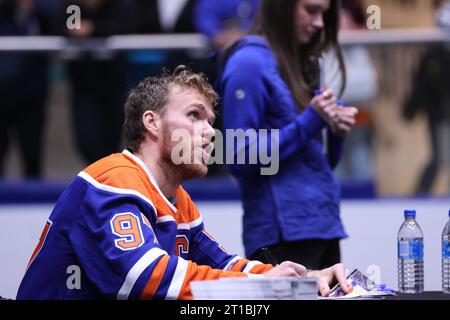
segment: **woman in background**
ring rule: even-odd
[[[319,59],[325,50],[333,47],[338,54],[343,82],[345,86],[345,69],[337,37],[339,25],[339,0],[262,0],[259,15],[252,30],[226,50],[222,57],[222,66],[219,89],[223,99],[224,129],[247,130],[278,129],[279,136],[274,135],[267,138],[272,139],[268,154],[278,157],[279,170],[273,175],[261,175],[262,164],[236,164],[236,158],[244,149],[248,160],[252,144],[247,140],[243,148],[234,147],[234,164],[229,164],[230,171],[238,179],[244,208],[243,233],[246,255],[253,259],[270,262],[262,249],[267,246],[278,262],[286,260],[296,261],[311,269],[321,268],[340,262],[339,240],[346,236],[340,217],[340,190],[332,171],[339,161],[342,151],[343,138],[348,135],[355,124],[356,108],[340,106],[335,95],[326,85],[320,87],[320,74]]]

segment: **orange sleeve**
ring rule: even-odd
[[[264,273],[273,268],[273,266],[269,264],[256,264],[250,268],[247,272],[249,273],[256,274],[260,274]],[[247,259],[241,259],[234,264],[230,270],[233,271],[242,272],[248,265],[250,263],[254,262]]]
[[[225,271],[217,269],[213,269],[208,266],[200,266],[193,262],[189,261],[189,264],[186,276],[179,294],[178,299],[185,300],[192,300],[193,298],[190,287],[190,281],[212,280],[227,277],[247,277],[247,274],[240,272],[229,271]]]
[[[226,271],[218,269],[214,269],[208,266],[198,265],[191,261],[187,261],[181,258],[177,257],[178,263],[186,268],[180,268],[184,274],[175,276],[175,274],[170,274],[171,278],[167,276],[169,260],[174,259],[175,256],[163,255],[159,260],[152,272],[147,282],[140,295],[140,299],[151,299],[155,298],[155,295],[160,287],[178,287],[179,291],[178,296],[165,297],[167,298],[189,300],[193,299],[190,286],[190,282],[193,281],[212,280],[227,277],[247,277],[247,274],[242,272]]]

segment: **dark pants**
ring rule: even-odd
[[[428,162],[422,172],[420,178],[416,187],[415,193],[419,195],[426,194],[430,193],[436,178],[440,165],[441,153],[440,149],[442,145],[439,134],[439,126],[444,119],[438,119],[428,116],[428,125],[430,137],[430,141],[431,149],[430,156]]]
[[[46,96],[9,96],[3,93],[2,98],[2,105],[0,109],[0,175],[4,175],[5,157],[10,144],[11,139],[15,136],[18,144],[20,154],[22,161],[23,175],[28,178],[40,178],[42,174],[42,156],[43,136],[45,117],[45,110]]]
[[[72,96],[72,115],[75,137],[77,146],[85,162],[89,164],[112,153],[120,151],[121,129],[123,121],[123,109],[124,99],[126,92],[124,67],[120,56],[111,60],[102,61],[98,61],[91,59],[81,59],[70,63],[68,70],[71,82]]]
[[[293,242],[281,242],[273,246],[268,247],[268,251],[274,256],[278,263],[285,261],[292,261],[303,265],[308,269],[318,270],[326,268],[340,262],[340,250],[339,239],[324,240],[320,239],[312,239],[308,240],[305,240]],[[267,255],[268,254],[259,249],[250,259],[253,260],[258,260],[264,263],[273,263]]]

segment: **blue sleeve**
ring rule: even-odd
[[[257,274],[261,274],[272,268],[272,265],[263,264],[258,261],[250,261],[235,254],[231,255],[205,230],[203,223],[192,230],[193,234],[191,238],[191,249],[189,259],[201,265],[211,266],[211,268],[229,271]]]
[[[222,23],[227,18],[227,14],[232,16],[235,12],[231,6],[224,1],[198,0],[194,12],[194,24],[197,30],[201,33],[207,35],[211,40],[220,30],[224,29]],[[234,1],[231,1],[233,4],[238,2]]]
[[[211,39],[215,37],[217,33],[231,26],[240,28],[242,30],[248,30],[251,26],[259,8],[259,0],[244,1],[242,0],[226,0],[221,1],[207,0],[198,0],[194,10],[194,24],[198,32],[203,33]],[[245,5],[245,8],[240,8],[241,5]]]
[[[331,130],[328,130],[329,148],[328,160],[330,165],[332,169],[336,168],[342,156],[343,152],[343,145],[344,139],[332,133]]]
[[[205,229],[202,217],[196,205],[191,199],[189,195],[187,195],[189,200],[188,204],[189,216],[194,217],[200,217],[196,219],[197,223],[190,230],[189,241],[190,247],[188,259],[200,265],[205,265],[217,269],[223,269],[235,256],[228,253]]]
[[[268,127],[264,119],[269,105],[277,103],[271,95],[274,88],[267,70],[263,57],[255,54],[255,50],[242,50],[235,53],[228,62],[221,83],[221,89],[223,93],[223,119],[226,138],[226,129],[241,129],[245,131],[249,129],[258,129]],[[249,164],[248,158],[251,150],[255,150],[255,145],[260,147],[260,139],[267,140],[261,145],[267,145],[267,154],[271,157],[278,149],[280,161],[290,156],[299,150],[312,138],[320,134],[321,129],[327,126],[325,122],[311,107],[307,107],[303,112],[296,117],[294,121],[276,131],[272,130],[268,131],[266,135],[259,135],[254,139],[246,139],[244,144],[233,143],[232,148],[226,144],[226,155],[233,154],[233,161],[227,160],[230,169],[233,174],[240,176],[254,173],[264,165],[259,161],[255,164]],[[245,150],[245,164],[238,164],[239,157]]]
[[[112,299],[138,299],[152,276],[154,268],[167,253],[159,245],[150,222],[143,212],[148,216],[155,216],[154,209],[149,206],[143,205],[141,200],[129,195],[111,194],[91,191],[86,194],[84,203],[80,209],[80,217],[71,231],[69,237],[76,255],[80,263],[80,267],[95,287],[104,295]],[[177,257],[170,257],[166,268],[168,274],[178,264]]]
[[[190,231],[194,234],[192,234],[191,241],[191,249],[189,259],[195,262],[200,265],[206,265],[216,269],[223,269],[227,265],[229,261],[235,257],[235,255],[228,254],[225,250],[210,234],[205,231],[203,223]]]

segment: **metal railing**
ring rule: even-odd
[[[206,50],[210,48],[209,40],[202,34],[187,34],[129,35],[120,35],[103,38],[76,39],[59,36],[6,36],[0,37],[0,51],[49,51],[47,52],[78,50],[125,50],[148,49],[195,50]],[[381,45],[404,44],[429,43],[450,42],[450,32],[437,28],[427,28],[425,29],[390,29],[378,30],[344,31],[340,33],[340,42],[344,45]]]

